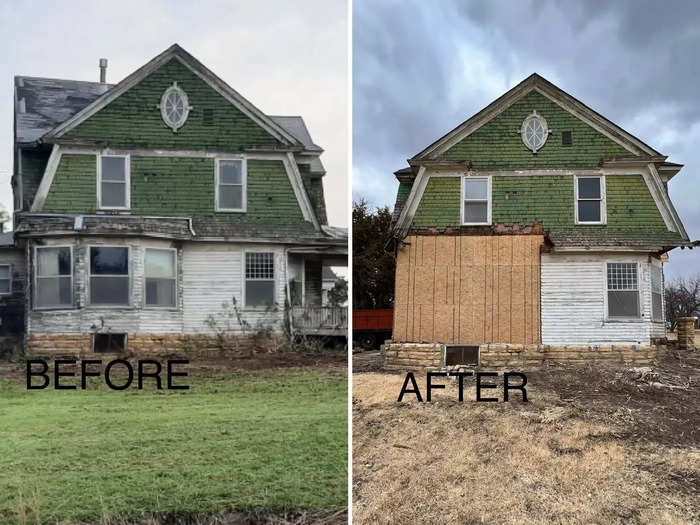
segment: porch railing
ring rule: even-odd
[[[304,333],[315,333],[333,335],[346,335],[348,324],[348,309],[345,307],[292,307],[292,322],[294,328]]]

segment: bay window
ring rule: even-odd
[[[36,263],[35,270],[36,274],[35,283],[35,306],[39,308],[51,308],[72,307],[73,301],[72,268],[72,248],[67,246],[59,247],[37,247],[35,251],[35,259]]]
[[[89,296],[91,305],[128,306],[130,293],[129,256],[129,247],[122,247],[92,246],[89,250],[90,275],[89,280]]]
[[[176,250],[172,249],[146,249],[145,258],[145,296],[146,306],[161,307],[176,307],[176,277],[177,273],[176,268]]]

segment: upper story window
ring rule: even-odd
[[[217,159],[215,168],[216,172],[216,193],[215,197],[216,201],[216,211],[235,212],[246,212],[246,207],[247,192],[246,185],[247,180],[246,167],[245,159]]]
[[[10,265],[0,265],[0,295],[12,293],[12,273]]]
[[[486,225],[491,224],[491,181],[490,177],[462,177],[462,225]]]
[[[129,247],[121,247],[93,246],[89,248],[90,266],[89,272],[90,278],[89,290],[90,305],[106,305],[129,306],[129,291],[130,287],[129,270]]]
[[[608,318],[636,318],[640,317],[639,290],[638,283],[638,269],[636,263],[607,263],[607,292],[608,314]]]
[[[100,209],[130,209],[130,160],[128,156],[106,155],[100,155],[98,158],[98,203]]]
[[[605,178],[602,176],[595,176],[591,177],[575,177],[575,212],[576,224],[605,224]]]
[[[72,307],[73,299],[72,270],[72,248],[67,246],[60,247],[37,247],[35,253],[35,308],[51,308]]]
[[[177,289],[176,282],[176,250],[172,249],[146,249],[145,256],[146,302],[146,306],[163,307],[176,307],[176,302]]]
[[[245,307],[269,306],[275,303],[275,283],[274,260],[274,253],[266,252],[247,252],[245,255]]]
[[[189,104],[187,94],[174,82],[172,86],[168,87],[162,95],[160,104],[158,106],[161,111],[161,115],[164,122],[169,127],[175,132],[184,125],[192,108]]]

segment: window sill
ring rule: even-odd
[[[644,318],[610,318],[604,320],[604,324],[628,323],[633,324],[639,324],[644,323],[649,321]]]
[[[476,223],[461,223],[461,226],[490,226],[493,224],[490,222],[480,222]]]
[[[575,225],[578,226],[604,226],[608,224],[605,222],[576,222]]]
[[[128,305],[123,305],[119,304],[111,305],[93,305],[89,304],[84,307],[87,309],[101,310],[108,309],[113,309],[134,310],[136,306]]]
[[[247,211],[242,209],[237,210],[231,209],[216,209],[215,212],[218,213],[247,213]]]
[[[74,306],[58,306],[42,307],[38,307],[34,306],[33,311],[44,312],[55,312],[70,311],[74,311],[78,309]]]
[[[143,310],[167,311],[169,311],[178,312],[182,310],[178,307],[166,306],[143,306]]]
[[[131,215],[131,208],[98,208],[95,213],[100,215],[115,214]]]

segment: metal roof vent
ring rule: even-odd
[[[100,83],[106,83],[106,73],[108,62],[109,61],[105,58],[100,58],[99,60],[100,74]]]

